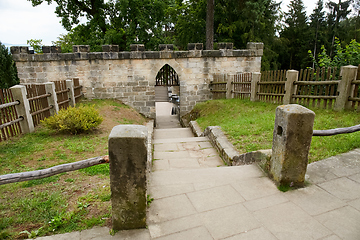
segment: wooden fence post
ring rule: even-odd
[[[73,80],[66,80],[66,86],[69,90],[68,94],[69,100],[70,100],[69,105],[73,107],[75,106],[75,102],[74,87]]]
[[[260,82],[261,77],[261,73],[257,72],[253,72],[252,74],[251,87],[251,93],[250,100],[253,101],[258,101],[259,99],[258,94],[257,96],[259,86],[258,83],[259,82]]]
[[[47,93],[52,94],[48,97],[47,98],[49,106],[53,106],[52,110],[51,108],[50,111],[50,115],[52,116],[58,113],[59,109],[59,107],[57,101],[57,95],[55,89],[55,83],[53,82],[46,82],[45,84],[44,82],[45,88]]]
[[[233,82],[234,75],[232,75],[226,74],[228,75],[224,75],[224,81],[225,79],[227,83],[226,86],[226,99],[232,99],[233,97],[233,86],[232,82]]]
[[[295,87],[294,82],[298,80],[298,76],[299,72],[295,70],[288,70],[286,73],[286,79],[287,79],[285,83],[285,94],[283,100],[283,104],[288,104],[292,103],[292,96],[294,95]]]
[[[146,228],[146,209],[147,205],[146,192],[147,154],[147,143],[148,131],[146,126],[138,125],[118,125],[113,128],[109,136],[109,149],[110,171],[111,202],[112,204],[112,226],[113,230],[121,230],[142,228]]]
[[[23,118],[23,120],[19,122],[20,124],[21,129],[23,133],[30,133],[34,131],[34,125],[32,117],[30,113],[30,107],[28,99],[27,101],[27,96],[26,87],[22,85],[16,85],[10,88],[12,92],[13,98],[15,101],[19,101],[20,104],[15,106],[18,116]]]
[[[356,79],[357,75],[358,67],[348,65],[350,66],[343,66],[341,72],[341,80],[338,86],[338,91],[339,95],[337,97],[335,102],[334,109],[336,111],[340,111],[344,109],[350,109],[351,107],[351,103],[348,99],[351,93],[351,82]]]

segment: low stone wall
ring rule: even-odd
[[[100,99],[113,98],[118,99],[134,108],[139,112],[148,117],[155,118],[155,93],[156,77],[160,69],[167,64],[175,70],[179,77],[180,93],[180,115],[183,116],[193,108],[197,102],[210,100],[212,96],[209,86],[214,74],[229,73],[235,74],[242,72],[260,72],[261,66],[261,58],[263,54],[263,43],[248,43],[247,49],[235,50],[226,48],[218,50],[203,50],[198,45],[190,46],[188,51],[173,51],[170,45],[161,46],[161,51],[145,51],[142,45],[131,46],[132,52],[116,52],[116,48],[112,46],[106,46],[102,52],[91,52],[87,46],[74,46],[74,53],[57,53],[56,49],[50,50],[43,54],[29,54],[27,47],[12,47],[13,58],[16,63],[19,78],[21,83],[41,83],[74,78],[79,78],[85,97],[91,99],[96,98]]]
[[[266,164],[270,160],[272,152],[271,149],[267,150],[263,150],[255,151],[243,154],[240,154],[229,141],[225,135],[222,131],[220,127],[216,126],[210,126],[205,129],[203,134],[208,137],[213,146],[217,149],[221,157],[225,163],[229,166],[236,166],[250,164],[257,162],[260,166]],[[193,121],[189,123],[191,127],[197,134],[199,131],[198,126],[196,122]]]

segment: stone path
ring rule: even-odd
[[[218,239],[230,240],[245,239],[254,240],[299,239],[318,239],[327,240],[350,239],[356,240],[360,239],[360,149],[308,165],[307,178],[310,185],[304,188],[284,193],[279,191],[275,186],[256,165],[230,167],[224,166],[206,138],[194,138],[188,129],[170,128],[172,129],[155,129],[153,170],[150,176],[148,190],[153,200],[148,211],[148,228],[144,229],[118,232],[114,237],[109,235],[109,229],[98,227],[88,230],[42,238],[47,240],[58,239],[71,239],[75,240],[104,239],[174,240],[181,239],[211,240]]]

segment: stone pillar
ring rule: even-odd
[[[59,107],[57,101],[57,95],[55,89],[55,83],[53,82],[48,82],[44,83],[46,91],[46,93],[52,94],[47,98],[47,99],[50,106],[54,106],[52,107],[54,108],[50,109],[50,115],[52,116],[58,113],[59,109]]]
[[[275,124],[273,136],[273,141],[270,174],[278,186],[286,186],[303,187],[308,161],[308,155],[312,138],[313,128],[313,124],[315,116],[314,112],[302,106],[295,104],[288,105],[282,105],[277,107],[276,112]]]
[[[253,101],[257,101],[259,100],[258,93],[257,95],[259,87],[258,82],[260,82],[261,77],[261,73],[257,72],[253,72],[252,74],[251,87],[251,93],[250,100]]]
[[[15,106],[18,116],[23,118],[23,120],[19,122],[20,124],[21,129],[23,133],[30,133],[34,131],[34,126],[32,117],[30,113],[30,110],[29,101],[27,100],[27,96],[26,87],[21,85],[16,85],[10,88],[13,96],[14,101],[19,101],[20,104]]]
[[[290,104],[292,101],[292,97],[295,93],[295,87],[294,82],[298,80],[298,74],[299,72],[295,70],[288,70],[286,73],[286,80],[287,78],[285,85],[285,94],[283,100],[283,104]]]
[[[66,80],[66,86],[69,90],[68,95],[69,101],[70,99],[69,105],[73,107],[75,106],[75,102],[74,87],[73,80]]]
[[[110,178],[112,210],[112,218],[113,230],[121,230],[142,228],[146,228],[146,177],[147,155],[147,138],[148,132],[146,126],[134,125],[118,125],[113,128],[110,134],[109,139]]]
[[[339,111],[345,109],[350,109],[351,107],[351,103],[348,99],[351,93],[351,86],[352,86],[351,82],[356,79],[358,68],[359,67],[353,66],[343,66],[341,72],[341,80],[338,86],[338,91],[339,95],[337,97],[335,102],[334,109],[335,111]]]

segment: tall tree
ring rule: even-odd
[[[106,24],[106,12],[108,9],[108,5],[104,3],[104,0],[27,0],[31,1],[33,6],[37,6],[45,2],[49,4],[54,3],[58,4],[55,11],[56,15],[61,18],[61,22],[64,28],[69,31],[80,22],[81,17],[85,16],[87,20],[92,22],[105,34],[107,29]]]
[[[207,0],[207,5],[206,24],[206,48],[207,50],[211,50],[213,49],[214,35],[214,9],[215,1],[213,0]]]
[[[315,8],[310,16],[310,29],[311,37],[313,40],[313,57],[315,58],[317,54],[319,46],[321,46],[321,42],[323,45],[326,40],[325,32],[326,28],[325,16],[324,5],[323,0],[318,0],[318,1]],[[314,68],[314,62],[312,67]]]
[[[17,69],[15,63],[12,58],[12,56],[8,49],[0,42],[0,89],[3,89],[8,88],[19,83],[19,79],[17,75]]]
[[[282,68],[289,69],[301,69],[307,65],[308,53],[307,53],[309,41],[310,41],[308,32],[309,30],[305,8],[303,4],[302,0],[292,0],[288,6],[289,10],[285,15],[285,23],[286,25],[280,35],[284,40],[286,44],[288,55],[288,60],[285,62],[283,62]]]
[[[333,46],[335,46],[335,37],[339,36],[341,32],[341,28],[339,28],[339,25],[341,21],[347,19],[348,14],[352,11],[349,8],[351,1],[351,0],[344,1],[338,0],[338,3],[332,1],[328,1],[327,6],[329,10],[328,19],[328,24],[331,42],[331,46],[330,55],[331,57],[333,54],[334,50]]]

